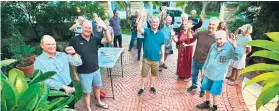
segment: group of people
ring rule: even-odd
[[[176,73],[179,79],[186,81],[192,80],[192,85],[187,89],[188,93],[198,88],[198,82],[199,74],[201,74],[201,87],[200,97],[206,96],[206,102],[197,105],[198,108],[207,108],[211,111],[217,110],[217,95],[221,95],[222,87],[225,77],[230,80],[228,84],[233,85],[237,84],[239,76],[239,71],[245,67],[245,55],[251,51],[251,47],[245,44],[251,40],[252,27],[249,23],[237,29],[234,34],[230,34],[225,22],[221,22],[216,18],[210,18],[207,31],[197,31],[201,26],[205,17],[205,13],[201,13],[199,20],[195,18],[196,10],[191,11],[191,18],[186,14],[182,14],[182,23],[178,34],[176,37],[172,25],[172,17],[168,15],[166,9],[162,7],[161,16],[151,16],[148,21],[145,9],[141,9],[136,12],[136,16],[132,17],[132,36],[129,50],[130,52],[133,44],[133,39],[137,38],[138,55],[137,60],[142,57],[141,84],[137,95],[142,95],[146,89],[145,85],[147,81],[151,69],[150,84],[149,90],[153,93],[156,93],[156,79],[160,71],[167,68],[165,61],[172,48],[171,45],[174,41],[178,50],[177,69]],[[93,90],[97,101],[96,105],[103,108],[108,109],[108,105],[100,100],[100,96],[102,81],[100,70],[98,63],[98,48],[103,45],[107,47],[122,47],[122,40],[120,22],[117,11],[113,11],[114,15],[109,21],[103,21],[97,14],[93,13],[93,21],[86,20],[80,16],[74,25],[69,29],[75,32],[75,36],[69,40],[69,46],[65,48],[65,52],[60,52],[56,51],[56,43],[53,37],[49,35],[44,35],[41,39],[41,46],[43,50],[42,54],[38,56],[35,62],[35,69],[39,69],[43,72],[54,71],[57,73],[45,82],[52,90],[61,90],[72,95],[75,91],[70,76],[71,72],[75,81],[80,81],[83,92],[83,99],[86,110],[91,111],[90,102],[90,94]],[[229,67],[232,67],[232,74],[226,77]],[[213,106],[210,105],[210,93],[213,97]],[[143,46],[143,57],[140,53]],[[68,106],[73,108],[73,103]],[[150,23],[150,28],[147,27]]]
[[[163,8],[160,17],[152,16],[151,28],[143,27],[146,19],[145,9],[143,9],[137,12],[137,30],[143,37],[144,44],[143,47],[143,56],[141,76],[142,76],[140,88],[137,95],[142,95],[145,90],[145,85],[149,71],[151,68],[150,90],[152,93],[156,93],[155,83],[158,73],[163,68],[167,68],[165,61],[167,57],[170,44],[173,40],[177,45],[178,52],[177,67],[177,74],[179,79],[183,79],[184,81],[188,81],[192,80],[192,85],[187,90],[189,93],[198,88],[198,82],[199,74],[201,74],[200,97],[206,96],[206,102],[197,105],[197,108],[206,108],[212,111],[217,111],[217,96],[221,94],[224,80],[226,78],[230,80],[227,84],[236,86],[239,81],[239,71],[245,67],[245,62],[246,54],[251,51],[251,46],[246,45],[247,42],[251,41],[252,26],[250,24],[246,24],[236,30],[234,34],[230,34],[225,22],[221,22],[216,18],[214,17],[209,20],[208,29],[205,31],[196,31],[201,26],[206,13],[202,13],[200,16],[200,20],[193,18],[195,16],[188,17],[188,14],[182,14],[182,22],[180,30],[177,37],[176,37],[171,24],[172,18],[166,13],[166,9]],[[213,106],[210,105],[210,93],[213,97]],[[227,75],[229,67],[232,67],[232,74]],[[192,11],[193,15],[197,12],[196,11]]]

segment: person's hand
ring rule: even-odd
[[[62,88],[64,89],[67,94],[72,94],[75,90],[75,88],[64,85]]]
[[[173,35],[174,37],[175,33],[172,29],[171,34],[172,37]]]
[[[232,32],[230,35],[231,39],[229,41],[234,47],[238,46],[236,44],[236,37]]]
[[[75,23],[76,25],[80,25],[78,18],[77,20],[76,18]]]
[[[69,46],[65,48],[66,53],[72,55],[76,53],[74,48],[71,46]]]
[[[97,24],[97,26],[98,26],[105,29],[106,31],[107,29],[107,27],[105,23],[100,17],[96,17],[95,20]]]
[[[162,14],[166,14],[167,13],[167,9],[166,8],[162,8],[161,12]]]
[[[74,81],[75,81],[79,82],[80,80],[77,74],[74,74],[74,79],[73,77]],[[76,72],[75,71],[75,73],[76,73]]]
[[[206,15],[205,16],[205,12],[202,12],[200,15],[200,19],[203,20],[204,19]]]
[[[192,20],[188,20],[187,25],[186,23],[186,28],[189,29],[191,29],[193,27]]]

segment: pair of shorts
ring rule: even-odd
[[[231,61],[230,65],[234,68],[239,69],[241,69],[245,68],[246,64],[246,55],[242,55],[244,56],[239,60],[231,60],[230,63]]]
[[[146,58],[143,59],[142,68],[142,72],[141,73],[142,77],[147,77],[150,69],[151,69],[151,75],[153,76],[157,76],[158,74],[159,66],[159,62],[146,59]]]
[[[206,76],[204,76],[201,87],[201,90],[205,90],[210,91],[211,94],[216,95],[220,95],[222,91],[223,84],[223,80],[211,80]]]
[[[92,88],[93,86],[100,87],[102,86],[102,79],[100,71],[100,69],[98,69],[98,70],[92,73],[86,74],[79,74],[79,78],[80,78],[81,85],[83,92],[83,93],[87,93],[88,94],[92,92]]]

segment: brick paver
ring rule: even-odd
[[[137,49],[133,49],[131,53],[127,51],[128,44],[124,44],[125,49],[123,58],[124,62],[123,61],[124,77],[118,76],[113,76],[114,89],[115,97],[115,101],[111,98],[107,98],[101,99],[109,105],[109,111],[207,111],[203,110],[196,109],[195,105],[204,101],[205,97],[201,98],[198,96],[199,90],[189,94],[186,90],[191,84],[191,82],[185,82],[181,80],[177,80],[176,72],[177,58],[177,49],[174,54],[170,55],[166,61],[168,68],[159,73],[157,84],[157,94],[152,94],[149,90],[145,90],[144,94],[140,96],[137,95],[137,92],[140,86],[141,61],[136,61],[137,53]],[[223,91],[222,95],[218,99],[219,103],[218,104],[219,111],[249,111],[242,97],[241,92],[242,91],[241,86],[230,86],[224,83]],[[103,85],[102,90],[107,93],[108,96],[112,96],[110,82],[110,80],[106,71],[104,71],[103,76]],[[92,104],[91,106],[93,111],[102,111],[105,110],[95,106],[95,99],[92,99]],[[78,111],[84,111],[83,106],[83,102],[81,99],[76,105]],[[113,74],[121,74],[121,68],[119,64],[113,69]]]

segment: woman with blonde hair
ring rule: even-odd
[[[242,69],[245,68],[246,60],[246,55],[251,52],[251,46],[245,45],[250,41],[252,41],[251,32],[252,34],[252,25],[248,24],[246,24],[236,30],[234,34],[235,36],[236,34],[237,44],[237,45],[241,50],[243,54],[243,58],[237,61],[231,60],[232,72],[231,76],[228,77],[229,80],[232,80],[227,83],[230,85],[237,85],[239,81],[239,74]],[[241,34],[237,34],[239,33],[240,30],[241,32]]]
[[[225,21],[221,21],[218,26],[217,29],[218,30],[222,30],[226,31],[227,37],[228,39],[229,35],[229,31],[227,27],[227,23]]]

